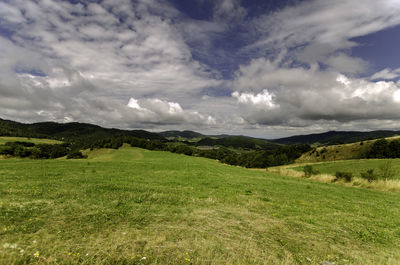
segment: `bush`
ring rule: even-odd
[[[368,180],[370,182],[374,181],[378,179],[378,176],[375,174],[373,169],[370,169],[365,172],[361,172],[361,178]]]
[[[334,182],[338,181],[343,180],[346,182],[351,182],[353,178],[353,174],[350,172],[339,172],[339,171],[335,173],[335,179],[332,181]]]
[[[35,144],[31,142],[17,141],[13,142],[9,142],[5,143],[5,145],[10,146],[15,145],[19,145],[25,147],[31,147],[35,146]]]
[[[14,151],[14,148],[10,146],[0,146],[0,155],[13,155]]]
[[[78,151],[72,151],[74,152],[70,152],[67,156],[66,158],[69,159],[80,159],[87,158],[87,156],[82,154],[82,152]]]
[[[47,159],[51,158],[52,159],[60,157],[67,155],[68,151],[68,148],[63,144],[53,144],[55,145],[49,144],[39,144],[34,147],[33,147],[31,151],[32,153],[32,157],[36,159]]]
[[[23,158],[26,157],[30,156],[31,154],[30,150],[22,146],[19,145],[15,147],[13,155],[19,157]]]
[[[313,168],[311,165],[306,165],[303,167],[304,177],[307,178],[308,178],[312,176],[313,175],[319,174],[319,171],[314,169]]]
[[[386,180],[391,179],[395,176],[396,173],[394,169],[393,168],[392,164],[392,160],[386,160],[380,167],[381,172],[381,176]]]

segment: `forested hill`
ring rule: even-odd
[[[141,130],[124,130],[103,128],[99,126],[85,123],[79,123],[75,122],[62,124],[53,122],[44,122],[27,124],[6,120],[0,119],[0,136],[7,136],[29,137],[40,138],[45,138],[63,140],[76,141],[80,140],[91,141],[108,138],[126,136],[130,136],[154,140],[161,140],[165,139],[161,135]]]
[[[160,132],[159,134],[167,138],[179,138],[179,137],[188,139],[197,138],[202,138],[206,137],[206,136],[200,133],[192,131],[187,130],[183,131],[179,131],[173,130],[172,131],[168,131]]]
[[[330,131],[325,133],[294,136],[290,137],[271,140],[270,141],[275,143],[291,145],[294,144],[306,144],[313,145],[311,144],[331,145],[338,144],[351,143],[374,139],[383,138],[400,135],[400,131],[379,130],[379,131],[362,132],[356,131]]]
[[[230,136],[226,137],[217,139],[213,138],[204,138],[197,142],[197,145],[202,146],[222,146],[226,147],[239,148],[257,150],[261,150],[266,149],[271,150],[279,148],[282,144],[272,143],[263,139],[254,138],[250,137],[242,136]]]
[[[135,137],[145,139],[166,141],[166,138],[174,138],[174,140],[193,140],[191,144],[202,146],[220,146],[256,150],[272,150],[277,148],[281,145],[308,144],[330,145],[356,142],[400,135],[400,131],[392,131],[384,130],[367,132],[351,131],[333,131],[317,134],[301,135],[271,140],[260,139],[251,137],[226,135],[213,137],[204,135],[200,133],[192,131],[169,131],[158,133],[153,133],[142,130],[126,130],[105,128],[91,124],[74,122],[72,123],[66,123],[44,122],[27,124],[6,120],[0,118],[0,136],[14,136],[38,138],[44,138],[71,141],[82,141],[91,142],[103,139],[127,136]]]

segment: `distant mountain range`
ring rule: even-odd
[[[303,135],[299,135],[276,139],[263,139],[245,136],[236,136],[224,134],[218,135],[205,135],[192,131],[170,131],[158,133],[163,136],[172,139],[184,138],[188,140],[196,138],[197,139],[201,138],[202,139],[197,141],[198,145],[212,145],[235,146],[235,142],[241,142],[248,147],[255,146],[263,147],[267,146],[269,147],[274,146],[274,144],[292,145],[296,144],[323,145],[329,145],[351,143],[362,141],[395,136],[400,135],[400,131],[378,130],[376,131],[363,132],[359,131],[331,131],[323,133]]]
[[[91,124],[74,122],[61,124],[53,122],[45,122],[26,124],[8,120],[0,119],[0,136],[14,136],[44,138],[57,139],[79,140],[83,138],[88,141],[123,136],[132,136],[145,139],[166,141],[170,140],[177,141],[181,141],[200,146],[220,146],[249,149],[275,149],[282,145],[307,144],[311,145],[315,144],[322,145],[327,145],[349,143],[400,135],[400,131],[390,131],[386,130],[365,132],[353,131],[332,131],[324,133],[294,136],[277,139],[269,140],[245,136],[221,135],[208,136],[194,131],[166,131],[158,133],[154,133],[143,130],[122,130],[114,128],[110,129]]]

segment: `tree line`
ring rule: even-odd
[[[58,144],[36,144],[29,142],[15,141],[17,142],[8,142],[3,145],[0,145],[0,155],[6,155],[24,158],[27,157],[35,159],[53,159],[65,156],[69,159],[72,158],[84,158],[84,156],[79,150],[75,149],[71,149],[70,144],[66,143]]]
[[[389,141],[385,139],[381,139],[374,142],[369,150],[365,153],[365,158],[400,158],[400,140],[395,140]]]
[[[262,168],[292,163],[305,152],[311,150],[311,146],[304,144],[285,146],[280,146],[271,150],[243,151],[234,150],[224,147],[220,147],[203,150],[195,146],[190,146],[184,143],[157,141],[159,140],[150,140],[133,137],[118,137],[116,138],[102,139],[91,144],[90,148],[112,148],[117,149],[126,143],[132,146],[150,150],[165,151],[193,156],[203,157],[218,160],[223,163],[250,168]]]

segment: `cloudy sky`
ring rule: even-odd
[[[145,129],[153,131],[190,129],[205,133],[243,134],[266,138],[336,130],[351,130],[400,129],[400,0],[334,0],[111,0],[0,0],[0,118],[28,122],[46,121],[69,122],[73,121],[94,123],[102,126],[129,129]]]

